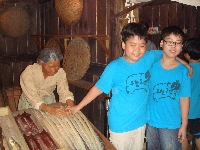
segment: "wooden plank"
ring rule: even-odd
[[[120,12],[114,15],[114,17],[109,18],[112,19],[113,19],[121,16],[128,13],[129,11],[130,13],[130,11],[143,6],[149,3],[150,3],[150,1],[148,2],[144,2],[138,3]]]
[[[200,18],[199,20],[200,16],[200,6],[198,6],[197,9],[196,19],[197,21],[197,35],[196,36],[200,38]]]
[[[168,10],[169,12],[169,16],[168,14],[169,19],[167,20],[169,20],[168,25],[178,25],[177,22],[177,17],[178,19],[177,14],[177,3],[173,3],[169,4],[169,6],[170,10]]]
[[[97,1],[97,7],[98,5],[97,10],[97,34],[105,34],[106,36],[107,32],[107,17],[108,19],[106,5],[107,5],[106,1]],[[102,41],[97,39],[98,44],[97,45],[97,52],[96,61],[99,63],[103,64],[107,64],[107,58],[109,54],[109,50],[107,49],[106,48],[106,41]],[[104,22],[103,24],[101,23]]]
[[[198,35],[196,27],[196,21],[197,23],[196,17],[196,13],[197,11],[195,6],[191,6],[190,9],[191,9],[190,12],[190,26],[189,30],[190,32],[189,37],[196,37]]]
[[[168,14],[170,10],[169,5],[170,4],[166,4],[164,5],[160,5],[159,12],[160,14],[159,21],[158,21],[160,25],[160,28],[163,29],[163,28],[168,26],[169,25],[168,20],[168,16],[169,18]]]
[[[152,5],[152,17],[153,15],[151,23],[149,26],[156,27],[158,27],[158,30],[162,30],[160,29],[159,18],[160,17],[158,11],[159,13],[159,6],[158,5],[154,5],[153,7]]]
[[[21,62],[13,62],[13,85],[15,86],[19,86],[20,84],[20,75],[22,71],[21,66]]]
[[[13,85],[12,80],[13,82],[12,78],[12,74],[13,76],[11,65],[13,64],[9,63],[1,63],[2,67],[0,68],[4,71],[2,71],[2,76],[1,81],[2,87],[6,87],[10,85]]]
[[[177,17],[177,23],[183,30],[185,27],[185,9],[183,4],[177,3],[177,9],[176,13],[178,14],[182,14],[175,17]]]
[[[91,89],[94,84],[95,83],[87,82],[89,81],[80,80],[77,80],[73,81],[68,81],[70,85],[71,84],[77,87],[84,89],[88,91]],[[104,96],[103,95],[99,95],[99,97],[103,102],[104,100]]]
[[[83,80],[76,80],[74,81],[69,81],[68,80],[69,84],[73,84],[73,85],[84,89],[89,91],[92,87],[94,84]]]
[[[87,13],[85,15],[89,16],[87,17],[87,21],[85,25],[86,27],[87,25],[87,33],[91,34],[92,33],[98,34],[97,31],[97,26],[99,26],[98,22],[96,22],[96,19],[97,15],[96,17],[97,1],[95,0],[87,0],[87,5],[86,7],[84,3],[84,5],[86,8],[86,10],[83,10]],[[87,40],[89,45],[90,45],[91,62],[92,63],[97,63],[97,50],[96,45],[97,47],[97,42],[96,40],[92,38],[88,38]],[[84,2],[85,4],[85,1]]]
[[[146,21],[149,25],[149,27],[152,27],[153,23],[152,24],[153,16],[153,7],[149,6],[146,6],[145,9],[145,20],[143,21]]]
[[[196,25],[196,17],[193,17],[193,15],[196,15],[196,10],[194,10],[194,7],[186,5],[185,6],[185,29],[187,29],[187,37],[191,37],[195,36],[195,32],[197,31],[194,30]]]

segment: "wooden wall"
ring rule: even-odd
[[[160,31],[165,27],[169,26],[170,25],[177,25],[181,27],[182,29],[186,29],[187,30],[186,37],[188,38],[192,37],[196,37],[200,34],[199,25],[200,27],[199,20],[199,15],[200,9],[195,7],[196,6],[191,6],[180,3],[174,2],[154,2],[139,8],[139,17],[140,21],[146,21],[149,25],[151,27],[158,27],[159,31]],[[160,34],[157,34],[153,35],[149,35],[149,37],[159,48],[160,38]]]

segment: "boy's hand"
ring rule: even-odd
[[[77,105],[73,105],[75,106],[67,106],[65,110],[67,113],[67,115],[72,115],[79,111],[79,109]]]
[[[186,140],[186,129],[185,128],[181,126],[180,130],[179,128],[178,137],[178,141],[181,143]]]
[[[188,70],[189,68],[189,74],[188,74],[191,78],[193,75],[193,69],[189,64]]]

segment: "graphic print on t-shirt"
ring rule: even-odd
[[[136,91],[139,90],[144,90],[146,93],[148,90],[149,86],[146,86],[149,84],[150,76],[151,78],[150,73],[148,70],[146,73],[141,73],[133,74],[128,77],[126,81],[127,87],[126,85],[126,90],[127,94],[132,94]]]
[[[172,82],[162,83],[156,84],[153,88],[153,97],[154,101],[158,102],[160,100],[163,98],[167,98],[167,97],[173,100],[177,99],[176,98],[177,92],[179,91],[180,87],[180,85],[179,80],[175,80],[177,81],[170,83]]]

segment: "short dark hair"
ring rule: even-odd
[[[125,42],[130,38],[136,36],[137,36],[141,39],[145,39],[143,40],[147,41],[147,33],[143,27],[142,28],[141,24],[132,22],[133,23],[129,23],[123,27],[121,34],[122,36],[122,41]]]
[[[200,40],[196,38],[190,38],[186,40],[183,44],[183,53],[185,54],[189,53],[187,54],[189,55],[191,59],[195,60],[199,60],[200,58]]]
[[[161,40],[165,39],[165,37],[170,35],[171,34],[178,35],[176,36],[181,36],[183,41],[184,41],[185,35],[182,29],[178,26],[170,26],[163,28],[161,32]]]

